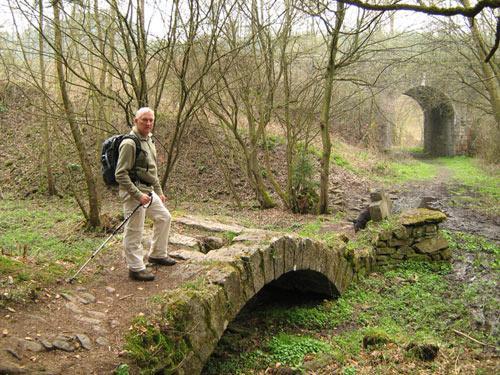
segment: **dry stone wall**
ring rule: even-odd
[[[385,266],[399,263],[403,260],[426,260],[430,261],[447,260],[451,259],[451,251],[448,246],[448,242],[439,231],[439,224],[447,218],[442,212],[426,209],[413,209],[402,214],[395,225],[390,229],[380,231],[374,238],[374,257],[375,266]]]

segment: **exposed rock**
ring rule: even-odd
[[[109,293],[111,294],[115,293],[116,289],[110,286],[106,286],[105,290]]]
[[[42,339],[40,342],[44,347],[47,351],[53,350],[54,349],[54,345],[49,341],[45,339]]]
[[[102,312],[89,310],[88,312],[87,310],[87,314],[91,315],[93,317],[98,319],[102,319],[106,318],[106,314]]]
[[[59,338],[56,338],[52,343],[55,348],[61,350],[68,352],[72,352],[78,349],[78,345],[70,340],[72,339],[67,340]]]
[[[80,343],[83,348],[88,350],[92,349],[92,344],[90,338],[84,334],[77,334],[76,337]]]
[[[234,224],[230,225],[216,222],[208,221],[204,219],[191,216],[187,216],[185,217],[180,217],[175,219],[176,222],[195,228],[213,232],[233,232],[239,234],[243,232],[245,228],[241,226]]]
[[[277,235],[277,233],[269,231],[261,230],[245,230],[243,233],[233,238],[232,242],[236,242],[253,241],[257,242],[267,240]]]
[[[425,196],[423,197],[422,197],[420,202],[418,206],[418,208],[435,209],[435,204],[436,204],[438,200],[436,197],[429,196]]]
[[[106,329],[99,325],[94,325],[92,328],[94,331],[100,334],[106,334],[108,331]]]
[[[374,202],[370,203],[369,207],[370,217],[372,221],[381,221],[388,217],[390,213],[387,203],[384,201],[376,201],[378,202]]]
[[[34,352],[40,352],[44,350],[45,349],[43,345],[41,343],[33,341],[23,339],[19,339],[19,344],[22,349]]]
[[[200,238],[202,252],[206,253],[210,251],[222,248],[225,245],[224,240],[218,237],[212,236],[206,236]]]
[[[434,253],[440,250],[448,248],[448,244],[447,240],[440,235],[436,237],[426,239],[414,245],[415,248],[420,252],[429,254]]]
[[[369,206],[370,217],[372,221],[380,221],[386,218],[391,214],[392,210],[392,202],[384,191],[378,190],[372,190],[370,193],[370,198],[371,202]]]
[[[439,351],[439,346],[432,344],[423,344],[411,343],[405,348],[409,353],[419,359],[426,361],[431,361],[435,359]]]
[[[195,249],[200,249],[200,245],[199,241],[195,238],[183,235],[176,233],[172,233],[169,237],[169,243],[175,245],[187,247]]]
[[[106,338],[102,337],[98,337],[96,340],[96,343],[102,346],[109,346],[109,342]]]
[[[198,251],[188,250],[178,249],[180,250],[169,251],[169,255],[170,257],[178,259],[183,260],[202,259],[206,258],[204,254]]]
[[[75,318],[80,321],[91,324],[100,324],[101,322],[101,320],[84,316],[79,315],[75,317]]]
[[[81,314],[84,312],[73,302],[67,302],[65,305],[66,309],[67,308],[71,311],[76,314]]]
[[[96,303],[96,297],[93,295],[89,293],[83,293],[79,296],[81,297],[80,301],[84,304]]]
[[[111,328],[113,329],[119,326],[120,324],[118,320],[111,320],[110,325]]]
[[[70,302],[75,303],[79,302],[79,299],[75,296],[71,294],[67,293],[61,293],[60,295],[65,299]]]
[[[400,223],[404,225],[422,225],[430,223],[439,223],[443,221],[447,218],[445,214],[439,211],[422,208],[416,208],[418,209],[413,209],[403,212],[400,216]]]

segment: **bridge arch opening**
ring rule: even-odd
[[[424,152],[431,156],[452,156],[455,154],[454,141],[454,130],[456,118],[454,108],[450,98],[436,88],[425,86],[417,86],[405,92],[404,95],[414,99],[419,104],[422,109],[424,117],[423,133],[424,145]]]
[[[392,149],[411,150],[423,150],[424,144],[424,116],[422,108],[417,101],[406,95],[402,94],[395,100],[394,115],[391,136]]]
[[[281,332],[287,335],[292,333],[282,327],[293,327],[301,322],[293,320],[295,316],[302,316],[305,308],[318,308],[322,309],[326,299],[334,299],[340,295],[338,289],[326,276],[319,272],[311,270],[299,270],[285,273],[277,279],[263,286],[243,307],[237,315],[229,324],[211,355],[206,362],[201,374],[206,375],[219,374],[219,366],[225,367],[225,362],[230,363],[234,358],[239,358],[242,353],[248,353],[257,351],[266,351],[267,340]]]

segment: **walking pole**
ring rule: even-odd
[[[84,268],[99,252],[107,243],[122,227],[130,218],[142,205],[140,203],[120,224],[117,228],[115,228],[109,237],[93,252],[91,256],[80,268],[72,277],[67,280],[68,283],[72,283],[76,278],[78,275]],[[144,208],[148,208],[151,204],[153,199],[152,193],[149,193],[150,199],[149,204]]]

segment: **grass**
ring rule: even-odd
[[[407,159],[399,162],[393,161],[381,161],[375,164],[375,165],[372,169],[373,178],[387,184],[402,184],[411,181],[423,181],[435,178],[437,174],[437,168],[435,164],[411,159]]]
[[[325,223],[324,220],[318,219],[317,220],[304,224],[299,227],[294,227],[290,229],[303,237],[324,241],[328,246],[334,246],[340,241],[338,234],[332,231],[321,232],[322,227]],[[333,217],[333,223],[334,223],[340,220],[341,214],[337,217]]]
[[[453,179],[465,187],[473,190],[481,195],[495,200],[497,205],[500,198],[500,174],[498,169],[490,172],[483,166],[479,164],[478,160],[469,157],[461,156],[459,157],[453,157],[439,158],[438,161],[440,164],[445,166],[452,171]],[[464,189],[456,191],[456,193],[464,192]]]
[[[78,212],[61,202],[43,203],[31,201],[0,200],[0,275],[0,288],[2,292],[0,303],[13,299],[23,299],[38,289],[66,275],[68,271],[90,254],[101,239],[89,234],[81,236],[82,221]],[[13,283],[9,282],[8,276],[12,277]]]
[[[219,347],[206,366],[204,374],[248,374],[263,373],[266,368],[276,367],[278,363],[309,373],[311,364],[319,362],[323,355],[327,360],[321,365],[319,374],[334,373],[348,374],[363,373],[449,373],[454,370],[455,360],[459,355],[459,365],[468,364],[481,373],[490,373],[496,361],[480,360],[487,357],[481,346],[454,333],[453,329],[462,332],[490,345],[496,346],[496,337],[488,324],[478,326],[474,311],[480,305],[485,315],[494,319],[500,306],[496,290],[499,247],[483,238],[456,232],[445,232],[454,253],[455,266],[449,263],[404,262],[396,269],[386,270],[370,275],[354,285],[336,301],[322,301],[315,304],[307,303],[300,305],[281,304],[273,300],[271,305],[264,305],[240,318],[236,324],[247,327],[248,333],[230,338],[231,333],[225,335],[221,341],[225,346]],[[405,349],[410,343],[438,345],[441,354],[432,362],[421,361]],[[466,262],[467,280],[460,282],[454,269]],[[375,344],[366,347],[366,337],[375,338]]]

